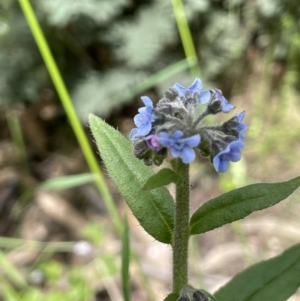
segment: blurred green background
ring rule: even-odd
[[[97,153],[87,125],[88,114],[93,113],[103,118],[127,136],[133,126],[132,119],[141,104],[139,96],[148,94],[156,103],[165,89],[177,82],[188,87],[197,75],[201,78],[205,89],[218,87],[239,112],[246,109],[246,122],[248,126],[243,161],[230,165],[230,171],[225,175],[217,175],[209,162],[200,158],[191,166],[192,192],[191,210],[198,208],[201,203],[225,191],[251,183],[283,181],[299,175],[300,165],[300,0],[144,0],[31,0],[34,10],[72,101],[70,103],[59,76],[51,77],[21,8],[28,1],[0,0],[0,267],[0,300],[8,301],[63,300],[110,300],[114,301],[123,300],[120,277],[122,218],[127,212],[129,220],[131,244],[138,256],[131,264],[131,300],[161,300],[170,291],[170,248],[156,242],[143,231],[112,184],[100,170],[101,161]],[[192,239],[190,260],[192,284],[212,292],[250,264],[276,255],[300,240],[300,195],[298,191],[287,200],[273,208],[253,214],[241,222],[234,223]],[[300,292],[288,300],[300,301]],[[223,114],[217,121],[229,117]]]

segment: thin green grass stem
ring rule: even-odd
[[[131,300],[130,293],[130,274],[129,270],[130,264],[130,249],[129,232],[128,225],[127,216],[125,216],[124,221],[124,231],[122,239],[122,268],[121,266],[122,274],[122,279],[123,299],[125,301],[129,301]]]
[[[192,57],[190,58],[186,58],[164,68],[142,81],[132,88],[125,90],[109,99],[110,102],[118,102],[122,100],[130,99],[136,96],[146,90],[151,88],[164,81],[172,76],[188,69],[197,65],[197,58]]]
[[[70,97],[58,68],[37,19],[30,3],[29,0],[19,0],[20,5],[27,20],[29,26],[36,42],[57,92],[64,108],[69,121],[89,167],[93,174],[97,174],[96,185],[101,195],[118,232],[121,235],[123,227],[121,219],[105,181],[94,154],[75,110]]]
[[[19,114],[15,111],[10,111],[6,114],[6,118],[9,129],[13,142],[17,148],[20,152],[21,157],[22,171],[23,172],[25,176],[29,175],[29,166],[27,160],[27,154],[22,131],[18,115]]]
[[[196,60],[198,63],[198,59],[195,47],[193,41],[191,33],[186,16],[184,8],[184,6],[181,0],[172,0],[172,4],[175,17],[180,36],[185,54],[186,58],[189,59]],[[199,68],[199,64],[190,64],[190,70],[191,74],[195,77],[200,77],[201,73]]]
[[[20,301],[20,298],[17,292],[7,280],[2,276],[0,276],[0,298],[1,296],[7,301]]]
[[[29,0],[19,0],[19,2],[37,45],[39,49],[54,85],[64,108],[67,116],[89,167],[91,172],[97,175],[97,179],[95,180],[96,186],[102,196],[107,209],[111,217],[118,234],[121,236],[123,232],[123,227],[122,220],[115,205],[111,194],[105,182],[104,177],[100,169],[97,161],[75,110],[69,94],[67,90],[61,75],[46,40],[36,17]],[[133,252],[133,257],[137,263],[144,286],[148,293],[150,300],[154,300],[153,292],[144,273],[143,272],[139,261],[136,255]]]
[[[27,240],[16,238],[12,238],[0,236],[0,248],[12,249],[21,248],[27,250],[35,250],[47,252],[73,252],[74,246],[76,242],[42,242],[31,240]]]

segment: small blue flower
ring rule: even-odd
[[[199,144],[201,139],[199,134],[186,138],[183,138],[183,132],[179,130],[178,130],[171,134],[165,132],[161,132],[158,137],[157,140],[161,145],[170,149],[171,155],[175,158],[179,157],[182,159],[183,163],[187,164],[194,160],[195,158],[195,152],[193,148],[194,147],[195,147]]]
[[[246,112],[244,111],[240,113],[235,113],[235,117],[236,117],[238,122],[239,122],[238,126],[236,128],[239,133],[239,138],[242,142],[245,137],[244,133],[247,129],[248,128],[246,124],[242,123],[243,119],[244,119],[245,115]]]
[[[153,104],[150,98],[146,96],[142,96],[141,98],[145,106],[146,107],[143,107],[138,110],[139,114],[137,114],[134,118],[134,122],[137,127],[132,129],[130,134],[129,136],[132,140],[137,136],[144,136],[150,133],[152,126],[152,122],[154,121],[153,110]]]
[[[202,91],[199,95],[199,103],[204,104],[208,102],[209,102],[209,101],[211,98],[211,92],[208,90],[204,90],[206,91]]]
[[[193,94],[194,93],[199,93],[199,103],[203,104],[208,102],[210,100],[211,94],[208,90],[200,92],[202,88],[202,83],[200,79],[198,78],[196,78],[194,82],[187,88],[184,87],[177,83],[173,86],[177,91],[180,97],[184,97],[186,92],[188,91]]]
[[[181,96],[185,96],[186,91],[193,93],[198,92],[199,94],[202,88],[202,83],[200,79],[198,78],[196,78],[194,82],[187,88],[184,87],[177,83],[173,86],[177,91],[180,97]]]
[[[229,103],[228,103],[227,99],[222,95],[222,91],[215,89],[214,91],[213,89],[214,97],[214,102],[216,101],[220,101],[220,110],[225,113],[227,113],[231,111],[234,107],[235,106]]]
[[[240,140],[235,140],[228,144],[226,148],[216,155],[213,159],[213,164],[217,172],[226,172],[228,168],[229,162],[229,161],[236,162],[240,160],[241,158],[241,150],[244,146],[243,142]]]

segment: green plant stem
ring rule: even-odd
[[[193,60],[194,61],[198,62],[197,54],[195,48],[190,30],[185,13],[184,6],[181,0],[172,0],[172,4],[175,17],[180,36],[184,50],[186,58],[188,59],[192,59],[190,62],[190,71],[192,75],[196,77],[199,76],[200,78],[200,72],[199,65],[197,64],[192,64]]]
[[[27,160],[27,155],[26,148],[23,135],[22,130],[20,123],[18,114],[16,111],[12,110],[7,113],[6,116],[7,121],[12,139],[14,143],[20,152],[21,156],[22,164],[22,172],[26,178],[28,177],[30,168],[29,167]]]
[[[189,165],[183,163],[179,158],[177,164],[177,172],[182,176],[182,181],[176,185],[176,200],[175,219],[175,223],[173,245],[173,293],[179,293],[183,286],[187,284],[188,280],[188,253],[189,231]]]
[[[70,123],[89,167],[92,172],[97,175],[96,185],[100,193],[103,197],[103,199],[115,226],[120,236],[123,228],[121,219],[105,181],[102,173],[99,167],[98,163],[83,129],[73,105],[71,99],[61,75],[40,26],[30,3],[29,0],[19,0],[20,5],[26,18],[37,45],[43,58],[49,73],[63,106]]]
[[[108,188],[105,182],[104,177],[100,169],[97,161],[75,110],[69,94],[49,47],[30,3],[29,0],[19,0],[19,2],[37,45],[39,49],[54,85],[64,108],[69,121],[83,153],[87,163],[92,173],[94,173],[97,177],[95,181],[96,186],[103,198],[103,200],[116,229],[119,235],[121,236],[123,232],[123,227],[122,220]],[[149,295],[150,300],[154,300],[153,292],[144,273],[143,272],[137,256],[133,252],[133,257],[138,266],[143,283]]]

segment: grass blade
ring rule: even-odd
[[[63,106],[72,128],[80,146],[91,172],[97,175],[96,185],[100,193],[103,197],[103,199],[114,224],[120,236],[122,232],[122,222],[110,192],[105,182],[104,177],[99,167],[99,165],[94,154],[75,110],[69,94],[49,47],[30,3],[29,0],[18,0],[22,9],[37,45],[43,58],[49,73]]]
[[[7,276],[17,285],[21,287],[25,287],[27,284],[25,279],[21,273],[18,270],[8,259],[3,252],[0,251],[0,265],[1,267],[4,271]]]
[[[93,182],[96,180],[96,175],[89,173],[84,173],[82,174],[72,175],[60,177],[55,178],[44,181],[44,182],[36,188],[39,190],[58,190],[67,189]]]
[[[127,217],[125,217],[123,230],[124,229],[122,240],[122,279],[123,297],[124,301],[130,301],[130,276],[129,272],[130,260],[130,248],[129,231]]]
[[[192,38],[191,32],[187,21],[183,4],[181,0],[172,0],[173,9],[175,16],[180,36],[184,50],[186,58],[191,59],[197,62],[198,62],[197,54],[196,51]],[[199,65],[198,63],[196,64],[190,64],[190,68],[191,74],[195,77],[200,77],[200,72]]]

